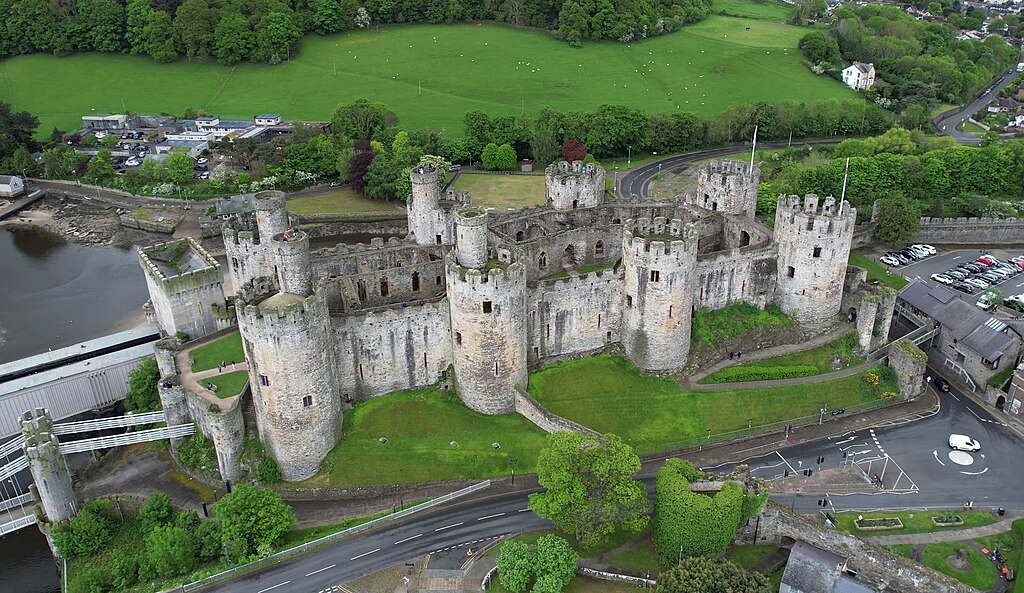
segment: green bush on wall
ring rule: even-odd
[[[815,375],[819,373],[818,367],[811,365],[793,365],[789,366],[767,367],[729,367],[716,372],[713,378],[720,382],[738,382],[795,378]]]

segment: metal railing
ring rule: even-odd
[[[90,431],[124,427],[156,423],[165,421],[164,411],[160,411],[137,414],[132,414],[111,418],[54,424],[53,429],[53,434],[60,435],[71,434]]]
[[[10,522],[4,524],[0,524],[0,535],[4,535],[18,530],[36,523],[36,518],[34,514],[30,514]]]
[[[17,506],[22,506],[27,503],[31,503],[33,500],[31,493],[25,493],[21,495],[13,498],[0,501],[0,511],[4,511]]]
[[[8,463],[0,468],[0,480],[4,480],[13,476],[24,469],[28,468],[28,460],[26,456],[23,455]]]
[[[378,526],[382,524],[402,518],[466,495],[488,488],[491,484],[490,479],[482,482],[414,506],[404,510],[384,516],[344,530],[276,553],[261,559],[219,573],[182,586],[182,591],[187,593],[256,569],[275,564],[330,543]]]
[[[6,457],[17,451],[21,451],[27,439],[22,435],[18,435],[0,446],[0,457]]]
[[[106,436],[60,444],[59,451],[63,454],[68,454],[126,445],[170,438],[176,438],[195,434],[195,424],[186,424],[118,435]]]

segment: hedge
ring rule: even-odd
[[[819,371],[815,365],[791,365],[785,366],[759,367],[755,366],[739,366],[726,368],[714,373],[711,377],[719,382],[738,382],[795,378],[817,375]]]

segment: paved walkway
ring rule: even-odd
[[[683,388],[688,390],[697,391],[744,390],[822,382],[851,376],[872,369],[878,365],[878,361],[872,361],[848,368],[828,373],[803,377],[772,380],[751,381],[710,384],[700,384],[692,383],[686,384],[680,383]]]
[[[1003,533],[1011,530],[1013,521],[1024,517],[1024,513],[1009,513],[1002,519],[994,523],[982,526],[963,529],[940,531],[935,532],[903,535],[886,535],[862,537],[863,540],[879,545],[908,544],[927,544],[943,542],[967,540]]]
[[[218,397],[215,392],[206,388],[208,378],[229,372],[238,371],[248,371],[248,362],[243,362],[227,365],[222,371],[217,368],[194,372],[191,370],[190,351],[205,344],[199,345],[176,353],[176,361],[179,373],[178,375],[181,385],[199,395],[222,410],[229,408],[233,401],[233,397],[223,398]]]

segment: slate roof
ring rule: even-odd
[[[10,184],[13,180],[15,176],[4,175],[0,175],[0,184],[6,185]]]
[[[871,63],[853,62],[853,66],[862,72],[866,74],[870,72],[873,68],[873,64]]]
[[[803,542],[799,541],[794,544],[782,578],[782,583],[803,593],[874,593],[875,590],[842,572],[846,564],[845,558]]]
[[[255,194],[249,194],[232,195],[229,199],[217,199],[215,203],[217,214],[221,216],[252,212],[256,209],[253,200]]]
[[[899,294],[900,299],[918,309],[930,318],[940,323],[942,331],[991,362],[997,360],[1013,341],[1013,337],[1003,332],[1007,325],[960,298],[949,289],[941,285],[930,287],[922,281],[916,281],[903,289]]]

